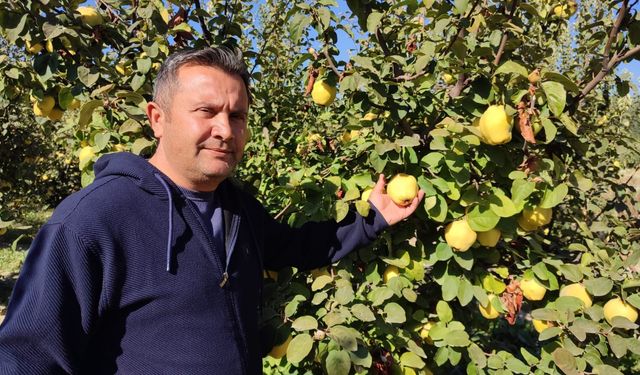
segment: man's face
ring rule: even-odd
[[[239,76],[229,74],[217,68],[193,65],[185,65],[178,70],[178,89],[170,94],[169,110],[160,109],[155,121],[153,111],[149,112],[155,134],[159,141],[158,149],[151,162],[179,185],[193,190],[206,191],[213,191],[220,182],[229,176],[241,160],[248,133],[247,128],[248,99],[244,83]]]

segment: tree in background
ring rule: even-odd
[[[1,58],[4,104],[31,108],[36,120],[24,118],[5,128],[13,135],[38,123],[44,134],[58,135],[38,141],[54,150],[70,149],[83,186],[93,180],[92,163],[103,153],[124,150],[147,155],[154,146],[144,110],[158,66],[170,52],[184,48],[225,44],[243,47],[253,78],[252,136],[239,177],[279,219],[293,225],[330,216],[340,220],[351,209],[366,215],[370,205],[361,197],[378,175],[412,174],[426,194],[423,206],[409,220],[385,233],[377,242],[327,269],[302,272],[292,269],[265,272],[262,341],[265,373],[547,373],[575,374],[637,371],[640,349],[636,310],[640,307],[640,250],[636,190],[626,178],[638,163],[637,98],[627,77],[615,74],[619,63],[639,56],[640,20],[629,1],[480,0],[383,2],[368,0],[349,0],[344,8],[332,0],[304,2],[267,1],[259,5],[246,1],[203,2],[101,0],[92,5],[52,0],[0,4],[0,28],[13,49]],[[354,54],[340,59],[340,37],[356,40]]]

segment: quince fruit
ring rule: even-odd
[[[498,145],[510,142],[512,137],[512,120],[506,113],[504,106],[498,105],[492,105],[486,110],[480,118],[478,126],[483,138],[484,143],[491,145]]]
[[[501,234],[500,230],[496,228],[491,229],[491,230],[483,232],[477,232],[477,240],[482,246],[489,247],[495,247],[499,240],[500,240]]]
[[[416,178],[414,176],[402,173],[399,173],[393,177],[387,186],[387,193],[394,203],[399,206],[404,207],[410,205],[418,193],[418,186]]]
[[[60,120],[61,120],[62,116],[63,116],[64,112],[63,110],[56,107],[54,107],[48,114],[47,116],[51,121],[56,122]]]
[[[33,105],[33,111],[35,115],[41,117],[47,117],[55,105],[55,99],[50,96],[45,96],[42,101],[36,100]]]
[[[84,24],[93,27],[104,23],[103,19],[101,15],[96,8],[87,6],[77,7],[77,12],[80,13],[80,18]]]
[[[433,344],[433,341],[429,334],[430,331],[433,326],[433,322],[426,322],[422,327],[420,331],[420,337],[426,342],[431,345]]]
[[[385,284],[391,279],[395,277],[399,276],[400,272],[399,268],[397,266],[389,265],[388,265],[385,270],[383,274],[383,280]]]
[[[535,319],[532,319],[533,326],[535,330],[539,333],[541,333],[548,328],[555,326],[552,322]]]
[[[443,82],[444,80],[445,84],[450,85],[454,84],[456,81],[455,77],[451,74],[447,73],[442,74]]]
[[[282,344],[274,346],[270,352],[269,351],[269,356],[274,357],[272,358],[278,359],[282,358],[286,354],[289,344],[293,338],[290,334],[287,339]]]
[[[605,319],[611,324],[614,317],[618,316],[626,318],[632,322],[636,321],[638,317],[638,312],[635,308],[618,297],[616,297],[608,301],[604,306],[603,310]]]
[[[575,297],[581,300],[585,308],[588,308],[592,306],[592,300],[588,293],[587,293],[586,289],[583,285],[578,283],[574,283],[563,287],[560,291],[559,296],[564,297],[568,296]]]
[[[487,319],[493,319],[497,318],[500,314],[498,310],[494,308],[491,302],[495,299],[497,298],[497,296],[493,294],[488,295],[489,299],[488,304],[485,306],[479,304],[478,306],[480,311],[481,315]]]
[[[554,7],[553,11],[556,16],[561,18],[568,19],[570,18],[576,13],[577,9],[577,3],[575,0],[571,0],[566,3],[567,4],[562,5],[558,5]]]
[[[29,41],[26,41],[26,43],[27,51],[31,54],[38,54],[43,48],[42,44],[41,43],[37,43],[33,44]]]
[[[7,231],[7,228],[0,228],[0,236],[4,235]]]
[[[80,162],[80,164],[84,164],[84,161],[87,161],[91,159],[95,156],[95,152],[93,150],[92,146],[83,146],[78,155]]]
[[[313,101],[317,104],[323,106],[327,106],[331,104],[334,100],[337,92],[336,87],[330,85],[324,81],[316,81],[313,86],[312,92],[311,93]]]
[[[520,283],[520,289],[522,290],[523,296],[527,299],[531,301],[539,301],[543,299],[546,292],[546,288],[535,278],[531,278],[529,279],[523,279]]]
[[[74,110],[79,108],[81,104],[81,102],[77,99],[74,98],[68,106],[67,104],[67,110]]]
[[[552,218],[553,213],[551,208],[536,207],[532,209],[524,209],[520,215],[517,220],[519,225],[523,230],[528,231],[533,231],[545,225],[549,224]]]
[[[449,223],[445,228],[445,234],[444,234],[446,242],[451,246],[454,251],[465,252],[473,245],[477,238],[477,233],[471,229],[465,216],[464,218]]]
[[[372,121],[378,118],[379,116],[375,113],[371,112],[367,112],[361,119],[361,121]]]

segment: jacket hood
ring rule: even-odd
[[[158,177],[162,177],[163,180],[167,182],[171,180],[159,170],[152,165],[148,160],[132,153],[124,152],[102,155],[94,164],[95,180],[112,176],[125,176],[129,178],[142,189],[152,194],[161,196],[166,198],[167,190]]]

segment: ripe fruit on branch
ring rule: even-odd
[[[538,69],[534,69],[528,76],[528,79],[531,84],[535,84],[539,81],[541,77],[540,72]]]
[[[28,52],[32,54],[38,54],[43,48],[42,44],[40,43],[31,44],[31,42],[30,41],[26,41],[26,47]]]
[[[483,232],[477,232],[477,241],[482,245],[488,247],[495,247],[499,240],[500,240],[501,234],[500,230],[496,228],[491,229],[491,230]]]
[[[99,12],[95,8],[87,6],[77,7],[77,12],[80,13],[80,18],[84,24],[92,27],[103,24],[103,19]]]
[[[571,18],[576,12],[577,10],[577,2],[574,0],[569,0],[566,4],[562,5],[559,5],[555,6],[553,10],[555,15],[562,18],[567,19]]]
[[[512,121],[511,117],[507,115],[504,106],[498,105],[492,105],[486,110],[480,118],[478,126],[483,138],[484,143],[491,145],[498,145],[508,143],[512,137]]]
[[[391,279],[398,276],[400,272],[398,268],[398,267],[392,265],[388,265],[383,274],[383,280],[385,284]]]
[[[532,319],[533,326],[535,330],[539,333],[541,333],[548,328],[555,326],[552,322],[535,319]]]
[[[604,306],[603,310],[605,319],[611,324],[614,317],[618,316],[626,318],[632,322],[636,321],[638,317],[638,313],[635,308],[618,297],[616,297],[608,301]]]
[[[433,341],[429,334],[430,331],[433,326],[433,322],[426,322],[422,327],[420,331],[420,337],[426,342],[431,345],[433,344]]]
[[[87,161],[91,159],[95,156],[95,153],[92,146],[84,146],[80,151],[78,155],[80,163],[80,164],[84,164]]]
[[[50,96],[45,96],[42,101],[36,101],[33,106],[33,111],[36,116],[44,117],[48,116],[51,111],[55,105],[55,99]]]
[[[494,308],[491,302],[495,299],[497,298],[497,296],[493,294],[488,295],[489,299],[488,304],[484,306],[480,304],[478,305],[481,315],[487,319],[493,319],[497,318],[500,314],[498,310]]]
[[[48,114],[47,116],[51,121],[56,122],[60,120],[61,120],[62,116],[63,116],[64,112],[63,110],[56,107],[54,107]]]
[[[361,121],[372,121],[378,118],[379,116],[376,114],[372,112],[367,112],[361,119]]]
[[[539,301],[543,299],[546,292],[546,288],[538,281],[534,278],[529,279],[525,278],[520,283],[520,289],[522,290],[523,296],[527,299],[531,301]]]
[[[585,308],[588,308],[592,306],[592,300],[588,293],[587,293],[586,289],[583,285],[578,283],[575,283],[562,287],[559,293],[560,297],[565,297],[569,296],[571,297],[575,297],[581,300]]]
[[[471,229],[465,216],[463,218],[450,223],[445,228],[445,240],[454,251],[465,252],[473,245],[477,238],[477,233]]]
[[[387,186],[387,193],[394,203],[400,206],[405,207],[411,204],[411,203],[418,193],[418,186],[416,178],[414,176],[402,173],[399,173],[393,177]]]
[[[317,104],[323,106],[327,106],[331,104],[334,100],[336,95],[336,87],[330,85],[324,81],[317,80],[313,85],[313,88],[311,94],[313,101]]]
[[[272,358],[278,359],[282,358],[286,354],[288,347],[288,346],[291,341],[293,337],[290,334],[284,343],[274,346],[270,352],[269,351],[269,356],[274,357]]]
[[[532,209],[524,209],[522,213],[518,218],[518,223],[521,228],[526,231],[533,231],[545,225],[549,224],[552,218],[553,213],[551,208],[536,207]]]
[[[448,73],[444,73],[442,76],[443,80],[445,83],[445,84],[450,85],[454,84],[456,81],[455,77],[452,75]]]

